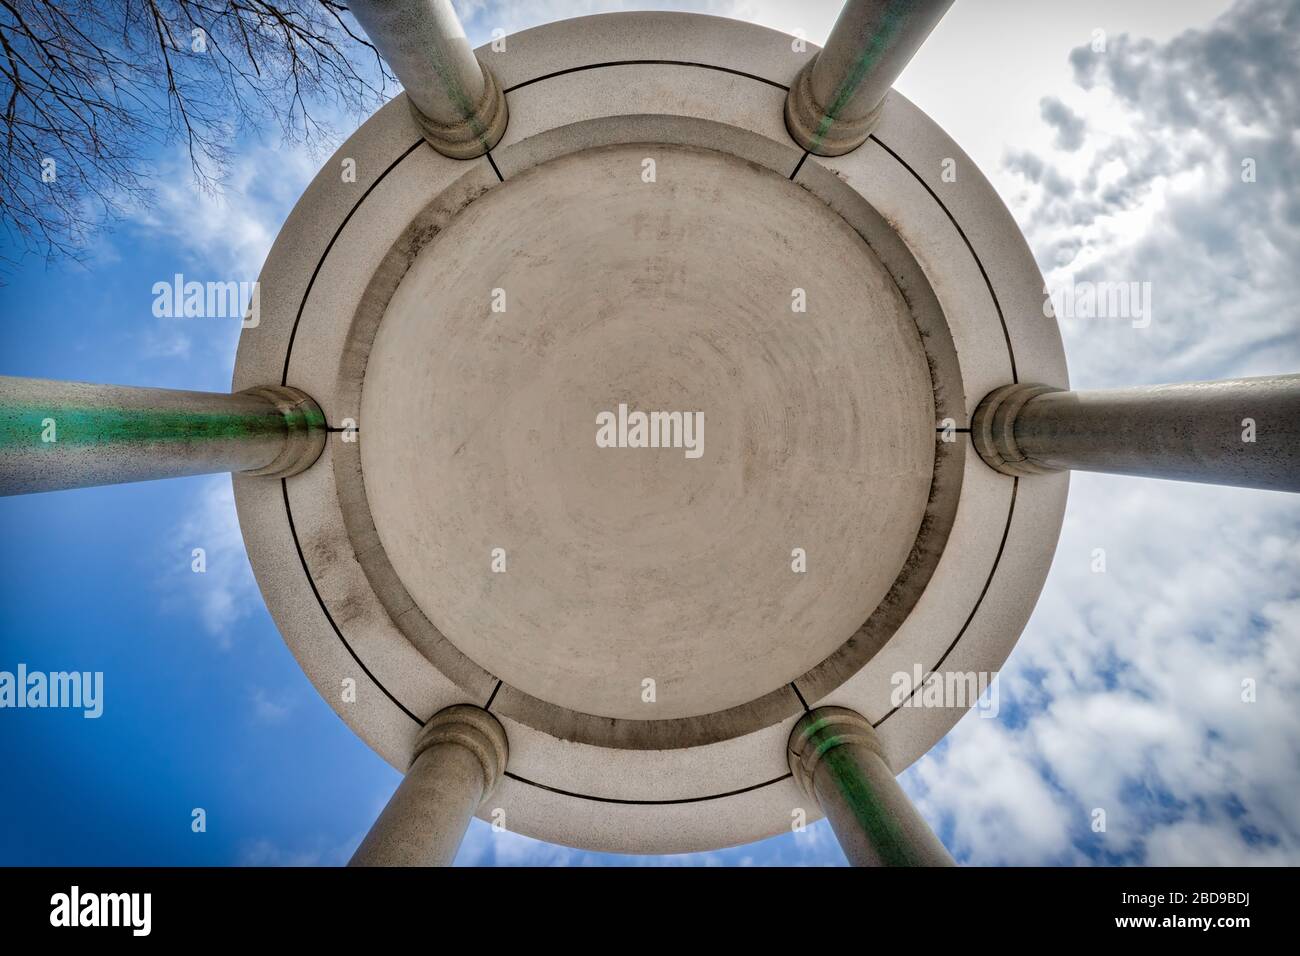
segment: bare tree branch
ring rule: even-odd
[[[231,163],[231,146],[242,134],[274,124],[286,143],[321,143],[331,135],[316,109],[334,110],[353,118],[363,117],[386,99],[395,80],[339,0],[55,0],[0,0],[0,222],[19,253],[38,252],[49,258],[80,257],[86,237],[133,206],[150,202],[153,165],[163,147],[183,143],[197,185],[218,189]]]

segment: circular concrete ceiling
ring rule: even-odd
[[[784,177],[722,153],[680,147],[656,150],[656,181],[643,180],[643,146],[583,150],[532,168],[474,202],[420,252],[391,297],[370,354],[361,409],[363,473],[371,513],[392,567],[431,623],[468,657],[522,692],[584,714],[640,720],[697,716],[735,707],[779,689],[829,656],[862,625],[899,575],[917,537],[932,482],[935,438],[932,385],[918,330],[895,283],[859,235],[826,205]],[[617,447],[620,417],[625,440],[670,447]]]
[[[814,52],[773,31],[719,18],[654,13],[579,18],[511,36],[504,51],[479,50],[507,94],[511,125],[488,157],[452,161],[427,147],[400,97],[373,116],[323,168],[287,221],[261,275],[261,324],[242,333],[234,389],[285,382],[314,396],[334,430],[318,464],[276,486],[235,477],[236,499],[251,562],[281,633],[322,695],[360,736],[401,770],[423,721],[451,703],[476,703],[498,716],[510,739],[510,766],[484,817],[502,811],[508,829],[576,847],[668,853],[736,844],[787,830],[795,809],[817,818],[790,777],[784,751],[792,723],[810,706],[845,705],[871,720],[896,771],[930,749],[966,709],[916,707],[896,694],[898,673],[997,672],[1032,609],[1055,547],[1069,478],[1014,479],[989,470],[970,449],[969,414],[987,392],[1017,380],[1069,385],[1057,328],[1043,313],[1042,279],[1016,226],[987,182],[948,137],[901,96],[890,94],[871,140],[834,160],[804,154],[783,127],[785,89]],[[622,414],[661,412],[665,447],[642,447],[617,424]],[[601,413],[614,414],[614,448],[598,438]],[[685,431],[688,414],[703,413],[703,443]]]

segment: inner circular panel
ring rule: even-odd
[[[519,174],[473,202],[421,250],[390,300],[367,365],[362,401],[361,452],[366,491],[376,528],[394,570],[431,623],[479,665],[525,693],[572,710],[613,718],[666,719],[701,715],[745,703],[786,684],[840,647],[872,612],[902,569],[923,518],[935,463],[932,385],[919,334],[893,281],[858,234],[816,197],[777,174],[726,154],[689,148],[633,145],[574,153]]]

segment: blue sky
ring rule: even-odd
[[[960,862],[988,864],[1300,862],[1300,527],[1296,499],[1276,493],[1077,475],[1053,571],[1034,617],[1002,676],[999,718],[968,717],[902,780]],[[0,790],[0,864],[334,864],[344,862],[399,780],[321,701],[278,636],[249,573],[224,475],[0,499],[0,669],[104,671],[105,712],[97,721],[62,710],[0,710],[0,749],[11,783]],[[1246,0],[1230,19],[1214,20],[1228,3],[1100,4],[1043,16],[1035,4],[988,0],[981,18],[960,1],[900,84],[968,149],[1011,206],[1051,284],[1097,277],[1152,282],[1156,316],[1149,330],[1082,319],[1062,322],[1074,384],[1080,388],[1300,370],[1300,204],[1293,134],[1300,111],[1297,3]],[[166,149],[156,156],[158,204],[95,236],[85,265],[24,260],[0,288],[0,374],[227,391],[238,323],[153,318],[151,285],[175,274],[252,280],[280,223],[324,156],[279,148],[270,130],[242,142],[222,198],[196,192],[181,157]],[[844,864],[825,824],[747,847],[677,858],[629,858],[570,851],[473,824],[458,861],[485,864]],[[622,4],[552,0],[531,5],[461,4],[471,38]],[[823,38],[838,4],[809,4],[798,24],[787,4],[722,0],[693,6]],[[1030,30],[1022,59],[1013,43],[1004,69],[990,71],[984,40],[1004,42]],[[1101,60],[1074,53],[1105,28],[1110,51]],[[1235,172],[1243,156],[1257,158],[1260,177],[1247,189]],[[208,573],[190,572],[191,548],[207,548]],[[1257,681],[1258,700],[1240,701],[1241,679]],[[207,810],[207,832],[191,832],[193,808]],[[1090,570],[1097,547],[1107,550],[1107,573]],[[1089,828],[1096,808],[1107,811],[1106,834]],[[965,68],[971,78],[954,91],[950,77]]]

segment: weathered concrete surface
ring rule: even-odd
[[[847,0],[832,28],[826,44],[791,84],[784,113],[790,134],[802,147],[819,156],[838,156],[860,147],[878,122],[882,103],[896,80],[954,0]]]
[[[402,782],[358,848],[349,865],[358,866],[450,866],[469,823],[478,807],[493,791],[503,775],[509,755],[505,730],[489,712],[474,706],[456,705],[434,714],[416,740],[411,766]]]
[[[899,785],[888,765],[878,737],[865,717],[841,707],[821,707],[808,713],[796,723],[789,740],[789,760],[793,776],[807,795],[818,801],[850,863],[855,866],[952,866],[952,858]]]
[[[0,376],[0,496],[227,471],[272,477],[293,475],[310,466],[320,454],[326,434],[324,415],[313,400],[298,390],[275,385],[231,394],[103,385]]]
[[[1071,469],[1287,491],[1300,491],[1300,375],[1278,376],[1076,392],[1029,385],[1008,386],[991,392],[977,410],[971,431],[978,451],[991,466],[1009,475],[1028,475]]]
[[[361,449],[366,491],[380,541],[415,601],[459,649],[512,686],[580,713],[645,721],[708,714],[777,690],[837,649],[867,618],[896,579],[916,538],[932,482],[935,442],[932,388],[921,338],[894,283],[859,236],[820,202],[784,178],[718,153],[633,145],[572,154],[515,178],[472,204],[420,254],[394,295],[375,339],[363,392]],[[598,415],[621,408],[703,416],[702,447],[610,448],[597,444]],[[800,548],[815,574],[791,567]],[[647,155],[655,162],[655,181],[642,181]],[[498,547],[505,571],[490,573]]]

